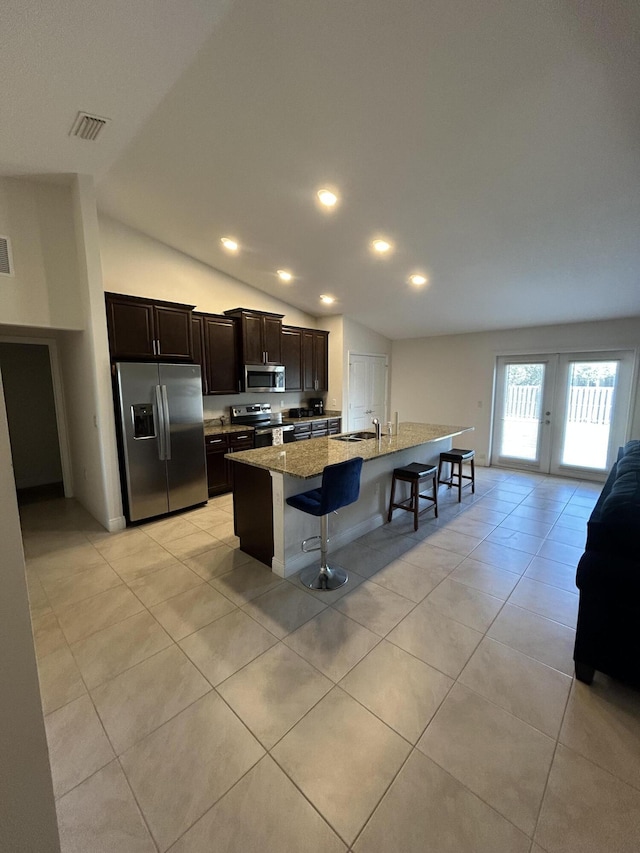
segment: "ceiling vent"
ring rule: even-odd
[[[89,114],[83,112],[79,112],[69,134],[87,141],[96,141],[106,124],[110,122],[110,119]]]
[[[10,241],[8,237],[0,236],[0,275],[13,276],[14,272],[12,254]]]

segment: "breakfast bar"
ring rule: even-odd
[[[279,576],[288,577],[318,559],[317,553],[301,551],[302,540],[318,534],[317,520],[288,506],[286,498],[319,486],[325,466],[360,456],[364,459],[359,500],[343,509],[331,522],[331,552],[386,522],[392,469],[417,461],[436,465],[441,451],[450,450],[453,438],[474,427],[405,422],[400,424],[397,434],[357,439],[354,433],[313,439],[307,441],[238,452],[227,455],[233,464],[234,523],[241,549],[267,565]]]

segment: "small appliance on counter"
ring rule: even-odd
[[[312,415],[324,415],[324,400],[321,398],[309,398],[309,407]]]
[[[307,408],[300,407],[294,408],[289,409],[288,417],[293,419],[306,417],[312,414]]]

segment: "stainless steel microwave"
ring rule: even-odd
[[[281,365],[245,365],[244,374],[244,388],[246,392],[255,392],[259,393],[270,392],[285,392],[285,367]]]

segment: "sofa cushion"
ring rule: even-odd
[[[601,507],[600,520],[604,522],[615,522],[619,524],[640,524],[640,442],[636,441],[627,443],[623,457],[617,463],[616,477],[608,494]]]

